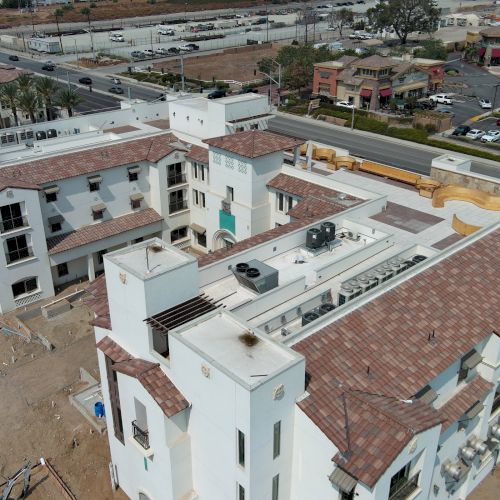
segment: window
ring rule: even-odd
[[[65,276],[69,274],[68,268],[68,264],[66,263],[62,263],[57,266],[57,271],[58,277],[60,277]]]
[[[275,459],[280,455],[281,427],[281,421],[279,421],[274,424],[273,437],[273,459]]]
[[[200,234],[202,233],[196,233],[197,244],[201,246],[206,248],[207,243],[206,240],[206,233]]]
[[[6,256],[8,264],[33,256],[32,250],[29,246],[25,235],[20,235],[15,237],[7,239],[6,242],[7,252]]]
[[[140,237],[136,239],[135,238],[134,243],[139,243],[143,241],[145,239],[142,237]]]
[[[50,193],[46,193],[46,202],[56,202],[57,200],[57,192],[54,192]]]
[[[186,178],[184,173],[182,171],[182,163],[178,162],[179,163],[168,165],[167,168],[167,183],[168,187],[169,187],[186,182]]]
[[[134,200],[131,200],[131,208],[133,209],[137,209],[141,207],[141,200],[136,199],[132,199]]]
[[[136,441],[145,449],[149,449],[149,437],[147,417],[146,408],[141,402],[134,398],[135,412],[136,417],[132,424],[133,436]]]
[[[474,349],[468,353],[462,358],[460,368],[458,374],[458,383],[465,380],[468,376],[471,370],[477,366],[482,360],[482,356]]]
[[[234,201],[234,191],[233,187],[227,186],[226,189],[226,199],[231,202]]]
[[[408,480],[410,468],[410,462],[409,462],[395,474],[392,476],[390,484],[389,499],[393,495],[400,490],[401,486],[405,484]]]
[[[193,204],[202,208],[205,208],[205,193],[202,192],[195,189],[193,189]]]
[[[102,250],[98,252],[98,262],[99,264],[103,264],[103,257],[107,252],[107,250]]]
[[[279,474],[278,474],[272,478],[272,500],[278,500],[279,496]]]
[[[341,490],[340,491],[340,500],[354,500],[354,490],[350,491],[352,492],[348,492]]]
[[[244,127],[242,126],[238,126],[240,127],[236,127],[235,131],[238,132],[242,132],[244,131]]]
[[[238,431],[238,439],[237,443],[238,447],[238,462],[240,466],[244,467],[245,465],[245,436],[243,432],[239,430]]]
[[[284,209],[284,194],[282,193],[277,193],[278,206],[278,210],[282,212]]]
[[[291,210],[293,206],[293,197],[289,196],[287,196],[287,202],[288,210]]]
[[[194,189],[193,190],[193,202],[197,207],[199,204],[199,194],[198,190]]]
[[[100,190],[100,185],[102,181],[102,177],[100,176],[98,176],[88,177],[89,189],[91,192]]]
[[[256,124],[251,124],[250,127],[251,130],[258,130],[259,128],[259,127],[258,123],[254,123]]]
[[[94,221],[98,220],[102,220],[103,219],[104,209],[100,210],[93,210],[93,219]]]
[[[51,224],[51,232],[56,232],[61,231],[62,227],[61,223],[60,222],[56,222]]]
[[[12,290],[14,298],[15,298],[21,295],[26,294],[38,289],[37,277],[30,277],[16,283],[12,284]]]
[[[128,170],[128,178],[129,182],[138,181],[138,176],[141,170],[139,166],[134,166],[136,167],[130,167]]]
[[[143,201],[144,197],[142,193],[135,193],[131,195],[130,196],[131,209],[137,209],[141,207],[142,199]]]
[[[1,232],[6,232],[15,229],[19,227],[27,226],[27,220],[22,214],[21,203],[15,203],[13,204],[0,207],[0,211],[1,223],[0,228]]]
[[[500,407],[500,387],[497,387],[494,397],[491,414],[494,414]]]
[[[245,500],[245,490],[243,486],[239,484],[238,487],[238,500]]]
[[[200,165],[201,180],[204,181],[205,181],[206,173],[207,166]]]
[[[170,193],[169,198],[169,210],[171,214],[188,208],[186,200],[184,200],[184,190],[177,190],[179,191],[174,191]]]
[[[117,377],[117,372],[112,369],[114,362],[106,355],[106,367],[110,400],[111,411],[115,436],[123,445],[124,443],[123,423],[122,418],[118,384]]]
[[[192,166],[193,177],[194,179],[198,179],[198,165],[195,161]]]
[[[171,231],[171,241],[172,243],[180,239],[186,238],[187,236],[187,230],[188,230],[187,226],[183,226],[178,228]]]

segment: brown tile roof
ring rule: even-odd
[[[139,130],[137,127],[135,127],[128,125],[123,125],[125,126],[121,126],[112,128],[104,129],[103,132],[109,132],[117,134],[123,134]]]
[[[209,162],[209,154],[208,149],[197,145],[192,145],[192,146],[189,152],[185,154],[185,157],[190,159],[201,163],[208,164]]]
[[[20,75],[25,74],[33,75],[34,74],[30,71],[18,69],[11,65],[0,64],[0,84],[3,84],[11,82],[17,79]]]
[[[139,212],[135,212],[102,222],[82,227],[71,232],[52,237],[47,239],[47,246],[50,255],[56,254],[65,251],[119,234],[134,229],[146,226],[164,220],[152,207]]]
[[[354,64],[355,67],[360,67],[374,69],[379,69],[391,67],[396,66],[397,62],[393,59],[389,57],[384,57],[376,54],[356,61]]]
[[[26,182],[21,179],[14,179],[5,177],[2,175],[0,175],[0,192],[6,189],[11,188],[27,189],[34,190],[38,190],[41,188],[37,185],[32,183]]]
[[[215,147],[249,158],[255,158],[272,153],[289,149],[304,143],[304,139],[298,139],[271,132],[259,130],[250,130],[228,135],[204,140],[203,142]]]
[[[475,403],[479,401],[490,391],[494,384],[488,382],[479,375],[476,375],[474,379],[466,385],[445,404],[438,410],[444,420],[442,431],[444,431],[463,416]]]
[[[318,198],[309,197],[299,202],[286,213],[295,219],[314,218],[324,218],[344,211],[346,207],[335,203],[319,199]]]
[[[336,396],[340,382],[345,387],[382,394],[398,399],[409,399],[433,379],[468,352],[479,342],[489,336],[500,323],[500,296],[491,292],[497,290],[500,279],[500,267],[493,265],[500,253],[500,228],[418,274],[299,342],[293,348],[305,356],[309,396],[300,403],[302,409],[340,449],[345,444],[339,432],[344,427],[342,402]],[[391,454],[383,455],[378,471],[383,471],[391,462]],[[363,477],[362,481],[372,485],[379,477],[374,473]],[[365,439],[375,439],[368,424],[361,432]],[[435,330],[435,341],[428,342],[428,335]],[[365,445],[364,453],[371,448]]]
[[[190,406],[188,402],[163,371],[160,367],[158,363],[154,363],[141,359],[132,356],[115,342],[106,336],[99,342],[96,345],[102,352],[114,361],[113,370],[126,375],[137,379],[143,386],[160,407],[166,416],[170,417]]]
[[[500,26],[494,26],[490,27],[480,31],[480,35],[488,37],[491,37],[500,36]]]
[[[340,58],[336,61],[343,63],[345,66],[349,65],[360,58],[356,57],[357,56],[351,56],[345,55]]]
[[[198,265],[200,268],[211,264],[218,261],[254,247],[260,244],[270,241],[293,231],[314,223],[316,219],[312,218],[308,219],[303,219],[291,222],[250,237],[234,244],[232,247],[220,249],[208,254],[201,256],[198,260]]]
[[[87,296],[84,301],[93,312],[95,316],[91,323],[93,326],[97,326],[108,329],[111,329],[111,324],[105,274],[103,274],[93,281],[86,289]]]
[[[40,185],[72,177],[89,174],[111,168],[141,161],[150,161],[155,162],[177,150],[184,150],[173,134],[167,133],[151,137],[142,138],[116,144],[109,144],[75,152],[62,154],[46,158],[8,166],[2,168],[2,175],[14,179],[19,179]]]

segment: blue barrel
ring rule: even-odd
[[[95,414],[96,417],[101,418],[105,416],[105,410],[103,402],[97,401],[94,406]]]

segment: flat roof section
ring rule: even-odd
[[[444,219],[433,215],[391,202],[387,202],[387,207],[385,211],[370,217],[372,219],[389,225],[415,234],[419,233],[436,224],[443,221]]]
[[[454,234],[450,235],[437,242],[432,245],[432,247],[437,249],[439,250],[443,250],[455,243],[463,239],[465,237],[457,233]]]
[[[293,352],[289,352],[276,343],[260,336],[255,336],[256,344],[248,345],[252,342],[246,343],[243,336],[248,337],[251,333],[247,325],[239,321],[234,317],[223,311],[221,311],[209,317],[206,317],[196,324],[191,323],[180,329],[174,330],[174,334],[179,336],[196,349],[211,362],[218,364],[221,368],[242,381],[249,386],[255,386],[266,377],[279,371],[298,358]]]

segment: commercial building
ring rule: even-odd
[[[500,26],[493,26],[480,31],[481,40],[479,43],[478,53],[480,61],[484,63],[487,66],[495,66],[500,64]]]
[[[499,272],[494,263],[500,249],[499,214],[457,200],[452,207],[433,208],[430,200],[401,184],[343,169],[333,172],[318,160],[305,171],[298,161],[296,166],[284,165],[266,180],[272,220],[277,226],[202,256],[198,260],[160,239],[151,239],[104,255],[106,277],[96,280],[90,290],[110,445],[113,481],[131,498],[154,499],[200,498],[235,499],[348,499],[465,498],[496,465],[500,441],[500,351],[498,298],[492,291],[498,287]],[[222,168],[231,180],[239,173],[235,154],[249,159],[248,144],[238,146],[238,135],[208,140],[210,176]],[[484,227],[463,239],[451,229],[455,216]],[[252,164],[246,171],[257,178],[262,166]]]

